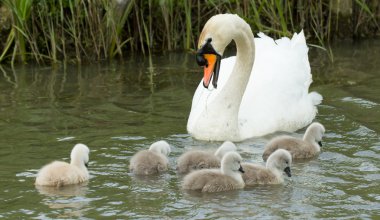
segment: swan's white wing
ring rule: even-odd
[[[254,136],[259,136],[278,131],[293,131],[308,125],[315,117],[317,110],[315,106],[321,102],[322,98],[318,93],[307,93],[312,80],[312,76],[310,72],[310,65],[308,59],[308,50],[303,32],[299,34],[295,34],[291,40],[288,38],[282,38],[276,41],[260,32],[259,38],[255,38],[255,43],[256,49],[255,60],[251,76],[244,94],[239,113],[239,125],[242,138],[248,138]]]

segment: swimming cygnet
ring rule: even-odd
[[[149,150],[144,150],[140,151],[133,156],[130,161],[130,165],[129,167],[130,171],[137,175],[148,175],[157,174],[168,170],[169,161],[167,157],[171,151],[170,146],[166,141],[157,141],[150,146]]]
[[[320,151],[320,147],[322,147],[322,138],[324,134],[325,130],[324,126],[321,124],[316,122],[309,125],[303,137],[303,139],[299,139],[294,137],[288,136],[280,136],[273,139],[265,146],[263,156],[264,162],[268,158],[271,153],[278,149],[286,149],[291,153],[293,160],[305,158],[311,158],[317,155]]]
[[[236,152],[227,152],[221,162],[221,169],[209,169],[197,170],[193,171],[185,176],[183,181],[182,188],[186,190],[199,190],[203,192],[217,192],[226,191],[244,188],[245,185],[241,175],[244,171],[241,165],[242,157]]]
[[[177,171],[181,174],[185,174],[193,170],[196,170],[208,168],[219,168],[221,160],[226,153],[232,151],[236,151],[236,145],[229,141],[225,141],[214,153],[206,151],[198,150],[191,150],[186,152],[179,157],[177,161]]]
[[[60,187],[65,185],[69,185],[83,183],[89,179],[89,173],[87,169],[88,165],[89,157],[89,149],[86,145],[82,144],[76,144],[72,150],[70,155],[71,159],[70,164],[65,162],[59,161],[55,161],[42,167],[38,173],[36,178],[35,185],[46,186],[53,186]]]
[[[266,163],[266,167],[257,164],[247,163],[242,163],[243,170],[245,171],[242,176],[246,186],[250,186],[258,184],[279,184],[284,181],[283,176],[284,171],[291,178],[291,171],[290,166],[291,168],[292,159],[291,154],[287,150],[281,149],[277,149],[274,153],[270,155]]]

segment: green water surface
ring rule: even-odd
[[[345,43],[334,46],[334,64],[328,61],[326,53],[313,48],[309,52],[314,82],[311,89],[322,94],[325,100],[319,107],[319,113],[315,120],[324,124],[326,128],[322,152],[317,159],[293,164],[292,175],[284,184],[275,186],[259,186],[254,188],[214,194],[189,193],[181,190],[180,185],[182,178],[174,170],[176,158],[184,151],[195,147],[207,149],[215,148],[221,143],[196,141],[187,134],[186,125],[193,94],[201,78],[201,69],[197,67],[192,54],[172,53],[143,57],[129,57],[123,61],[110,63],[38,67],[32,65],[0,68],[0,218],[13,219],[45,219],[70,218],[93,219],[251,219],[337,218],[346,219],[380,219],[380,40],[357,44]],[[88,184],[83,186],[66,187],[62,189],[37,188],[33,185],[38,169],[53,160],[69,161],[69,155],[73,146],[80,142],[88,145],[91,151],[89,167],[91,178]],[[152,142],[162,139],[168,141],[172,147],[170,158],[171,170],[163,175],[147,178],[139,178],[129,173],[128,164],[132,155],[139,150],[147,148]],[[237,143],[238,149],[245,160],[263,163],[261,157],[264,145],[274,134]],[[301,137],[305,129],[289,134]]]

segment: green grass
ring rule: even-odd
[[[380,3],[376,0],[237,0],[127,0],[120,4],[113,0],[93,0],[89,1],[75,0],[3,0],[2,4],[10,9],[12,13],[12,27],[9,31],[8,36],[1,40],[5,41],[0,52],[0,62],[23,63],[30,61],[41,63],[74,62],[76,63],[109,59],[122,56],[128,53],[134,52],[147,54],[155,51],[176,50],[193,50],[196,46],[198,36],[205,22],[213,15],[220,13],[237,13],[249,23],[255,33],[261,31],[273,37],[288,36],[303,29],[311,45],[325,49],[332,59],[332,54],[328,47],[329,42],[340,37],[352,38],[377,35],[379,29],[380,9]],[[340,13],[339,2],[347,2],[352,14],[345,16]]]

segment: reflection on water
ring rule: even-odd
[[[193,148],[216,149],[220,143],[193,140],[186,132],[186,124],[192,97],[201,77],[200,69],[196,66],[193,55],[173,53],[153,56],[151,60],[140,57],[132,57],[119,62],[77,66],[63,65],[52,67],[19,66],[14,69],[1,66],[0,98],[0,218],[16,219],[75,218],[101,219],[106,218],[174,218],[178,219],[257,218],[274,219],[315,218],[362,218],[375,219],[380,216],[380,163],[380,67],[378,61],[380,57],[380,41],[375,41],[354,45],[350,44],[336,45],[334,49],[334,63],[330,64],[325,55],[314,49],[310,49],[312,70],[314,77],[313,89],[325,96],[316,120],[325,125],[326,129],[322,151],[318,158],[292,164],[292,178],[287,178],[282,186],[260,186],[229,192],[210,194],[183,191],[180,187],[183,177],[175,173],[176,158],[185,150]],[[57,189],[34,188],[36,170],[53,160],[69,160],[68,153],[77,142],[86,143],[91,150],[89,171],[91,176],[88,185]],[[138,177],[129,173],[129,161],[134,153],[161,139],[168,141],[172,147],[170,158],[170,172],[152,177]],[[261,156],[265,143],[276,134],[252,139],[237,144],[238,149],[245,161],[263,164]],[[300,138],[305,129],[289,134]]]
[[[66,197],[81,196],[85,196],[85,195],[88,190],[87,184],[85,185],[69,185],[62,187],[42,186],[36,186],[36,188],[40,194],[47,196],[55,196]]]
[[[58,218],[64,218],[83,217],[89,209],[90,200],[86,198],[86,194],[89,188],[85,185],[70,185],[62,187],[58,188],[56,187],[42,186],[36,186],[36,188],[40,194],[44,196],[41,202],[47,206],[51,209],[56,210],[60,210],[59,213]]]
[[[40,186],[36,186],[36,188],[41,195],[43,195],[43,199],[41,200],[41,204],[43,204],[50,208],[53,212],[58,211],[57,218],[66,218],[83,217],[89,209],[90,199],[85,197],[88,191],[87,184],[81,184],[79,185],[70,185],[62,187]],[[42,217],[48,217],[47,215]]]

